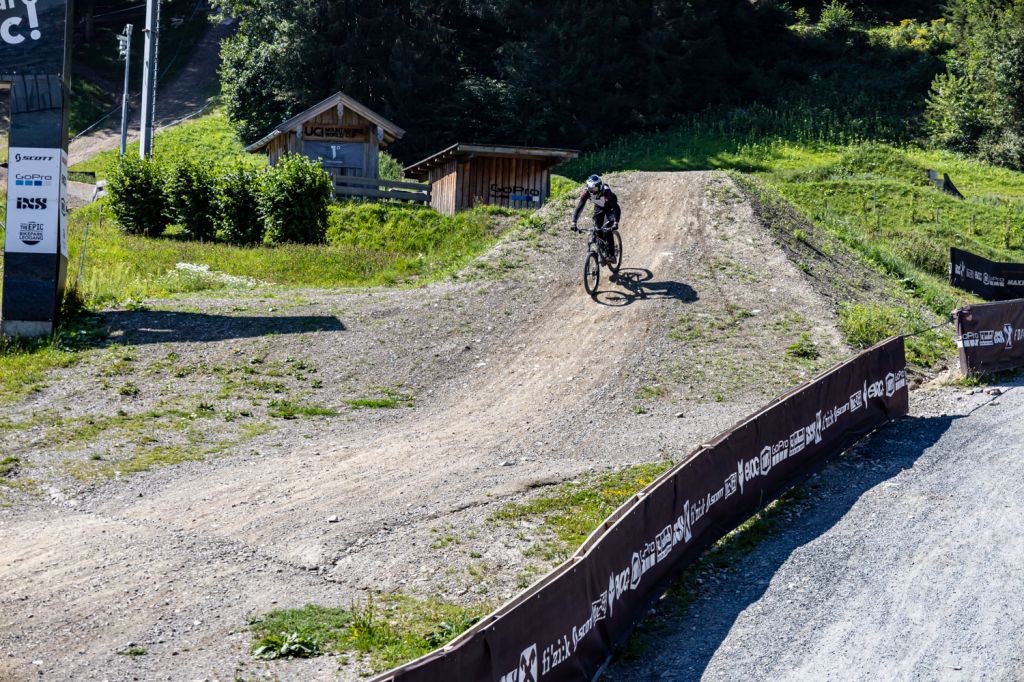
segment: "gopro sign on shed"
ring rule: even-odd
[[[9,202],[5,248],[6,253],[34,253],[53,254],[57,252],[62,221],[66,220],[65,194],[63,190],[66,185],[66,155],[61,149],[11,148],[9,152],[8,196]]]

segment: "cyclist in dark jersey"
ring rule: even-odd
[[[611,261],[616,260],[615,247],[612,232],[617,229],[621,216],[621,210],[617,197],[607,184],[597,175],[592,175],[587,179],[585,188],[578,200],[573,217],[573,231],[579,231],[578,222],[587,202],[591,201],[594,205],[594,212],[592,218],[598,237],[602,241]]]

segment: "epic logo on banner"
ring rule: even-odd
[[[39,21],[36,9],[37,0],[21,0],[20,4],[17,0],[0,0],[0,11],[21,9],[17,5],[23,4],[25,13],[24,17],[28,30],[28,37],[34,41],[38,41],[42,36],[39,26]],[[18,45],[25,41],[26,37],[22,30],[23,17],[15,15],[4,19],[0,24],[0,40],[9,45]]]
[[[32,253],[53,254],[57,253],[59,231],[62,251],[66,256],[66,189],[67,185],[66,154],[61,149],[48,149],[12,147],[9,152],[8,199],[7,228],[5,243],[5,250],[10,253]]]
[[[65,46],[68,7],[68,0],[0,0],[0,71],[4,74],[37,74],[60,75],[64,73],[66,52]]]

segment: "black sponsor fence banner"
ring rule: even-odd
[[[811,382],[773,401],[769,406],[697,450],[620,508],[587,540],[574,557],[443,649],[376,677],[374,681],[551,682],[591,680],[603,669],[616,645],[621,643],[679,570],[708,545],[726,534],[786,489],[793,482],[883,424],[909,412],[903,337],[896,337],[866,351]]]
[[[961,368],[964,374],[974,374],[1000,371],[1024,367],[1024,298],[1011,301],[973,305],[953,312],[957,345],[960,355]]]
[[[951,285],[975,294],[989,301],[1000,301],[1024,298],[1024,264],[1005,263],[995,262],[962,250],[952,247],[950,251],[950,280]]]

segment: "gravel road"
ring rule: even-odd
[[[615,664],[603,679],[612,682],[662,680],[1024,680],[1024,612],[1020,607],[1024,577],[1024,541],[1019,524],[1024,516],[1024,471],[1020,465],[1024,406],[1024,382],[1016,382],[1001,396],[958,390],[920,391],[914,394],[911,417],[885,428],[823,471],[807,486],[812,498],[792,524],[714,580],[683,618],[665,624],[666,633],[646,638],[646,653],[639,661]]]

